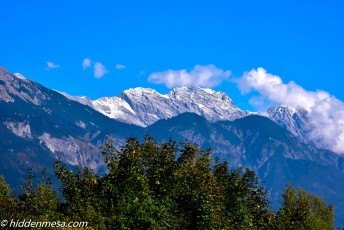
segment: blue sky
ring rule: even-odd
[[[163,84],[157,84],[147,80],[152,74],[169,70],[181,70],[192,71],[195,65],[206,66],[211,64],[224,71],[230,70],[231,75],[211,88],[227,92],[237,105],[244,109],[253,109],[249,102],[251,96],[262,93],[252,92],[244,96],[232,79],[241,77],[246,72],[262,67],[270,73],[280,76],[284,83],[294,81],[308,91],[325,90],[340,100],[344,100],[343,80],[344,54],[344,1],[275,0],[267,1],[178,1],[46,1],[6,0],[0,2],[1,13],[0,18],[1,33],[0,40],[0,64],[12,72],[20,72],[25,76],[46,86],[73,95],[85,95],[93,99],[105,96],[114,96],[126,89],[139,86],[153,88],[163,93],[168,92],[168,88]],[[90,60],[90,67],[81,66],[86,57]],[[95,65],[99,67],[97,78],[94,72]],[[107,70],[102,73],[101,66]]]

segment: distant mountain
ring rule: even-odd
[[[307,135],[309,132],[307,113],[307,111],[301,108],[296,108],[286,105],[280,105],[282,106],[277,106],[269,108],[266,112],[261,112],[257,113],[258,115],[265,116],[269,118],[276,123],[289,131],[303,142],[307,143],[308,142]]]

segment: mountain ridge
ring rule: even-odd
[[[222,92],[217,92],[213,90],[204,88],[179,87],[173,89],[166,94],[161,94],[150,88],[137,87],[125,90],[117,96],[111,97],[104,97],[91,101],[86,100],[82,97],[75,96],[71,96],[65,93],[61,93],[70,99],[89,106],[109,117],[115,119],[128,123],[146,127],[161,119],[166,119],[180,114],[186,112],[192,112],[205,117],[209,120],[215,121],[222,120],[233,120],[246,115],[246,112],[236,107],[229,96]]]
[[[111,118],[126,123],[146,127],[160,120],[168,119],[187,112],[192,112],[204,117],[209,121],[213,122],[220,121],[230,121],[253,114],[267,117],[279,125],[292,133],[305,143],[309,143],[308,135],[309,131],[307,115],[307,111],[301,108],[297,108],[286,105],[274,106],[263,112],[256,112],[244,111],[234,105],[233,101],[226,93],[217,91],[211,89],[196,87],[178,87],[171,90],[166,94],[161,94],[150,88],[137,87],[126,90],[114,97],[103,97],[92,101],[85,97],[71,96],[62,92],[62,94],[70,99],[89,106],[94,109]]]

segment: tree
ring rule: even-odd
[[[175,172],[175,179],[176,183],[174,189],[173,188],[174,199],[178,209],[177,217],[182,229],[220,229],[225,221],[223,214],[224,209],[223,200],[223,195],[220,191],[220,187],[213,173],[212,168],[211,149],[207,149],[205,150],[199,149],[198,145],[186,142],[181,146],[179,159],[177,159],[177,168]]]
[[[258,178],[253,171],[246,169],[245,170],[241,167],[228,171],[228,162],[219,163],[217,159],[217,163],[215,166],[215,175],[222,187],[222,191],[225,197],[224,202],[226,209],[226,216],[228,217],[229,225],[236,229],[249,229],[253,228],[264,229],[273,226],[273,216],[270,208],[266,190],[260,182]]]
[[[334,224],[334,220],[333,205],[326,205],[324,201],[320,198],[314,195],[312,195],[305,190],[300,188],[296,189],[292,184],[288,184],[282,196],[283,197],[282,206],[277,215],[278,219],[278,224],[279,228],[283,229],[283,226],[288,226],[289,229],[301,229],[335,229]]]
[[[14,197],[12,197],[11,192],[11,190],[9,186],[6,182],[4,177],[2,176],[0,176],[0,217],[4,220],[9,220],[15,218],[17,215],[18,210],[18,206],[16,201]]]
[[[83,168],[79,166],[74,169],[67,169],[67,166],[59,159],[55,165],[56,175],[60,180],[62,184],[61,190],[65,201],[62,205],[63,214],[70,220],[79,221],[86,221],[100,228],[105,228],[103,215],[105,206],[107,201],[103,199],[99,175],[95,172],[87,167]]]
[[[152,192],[149,188],[149,182],[146,173],[145,156],[143,150],[143,146],[139,144],[138,140],[134,138],[130,138],[120,152],[118,156],[115,155],[111,162],[115,162],[118,158],[118,164],[111,164],[109,170],[110,173],[106,176],[110,178],[106,186],[111,187],[117,187],[112,194],[117,204],[112,212],[114,212],[117,218],[115,220],[116,228],[125,229],[140,229],[155,228],[159,227],[159,223],[156,220],[157,214],[162,210],[158,203],[152,198]]]
[[[46,169],[42,169],[40,181],[36,185],[33,180],[35,178],[33,169],[29,169],[28,176],[26,180],[26,184],[23,188],[23,194],[20,195],[19,198],[21,210],[21,218],[32,219],[39,221],[55,220],[59,220],[60,218],[58,210],[61,203],[60,199],[59,199],[55,190],[52,185],[51,181],[46,175]]]

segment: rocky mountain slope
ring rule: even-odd
[[[51,168],[56,159],[60,157],[66,162],[72,165],[82,165],[97,169],[101,169],[104,163],[99,153],[99,146],[106,135],[111,135],[117,139],[118,143],[133,135],[143,135],[144,132],[142,128],[116,121],[105,116],[89,107],[68,99],[55,91],[48,89],[41,85],[17,75],[13,75],[0,66],[0,131],[1,135],[0,142],[0,156],[2,160],[0,162],[0,173],[10,179],[11,185],[16,186],[22,183],[28,168],[40,168],[44,167]]]

